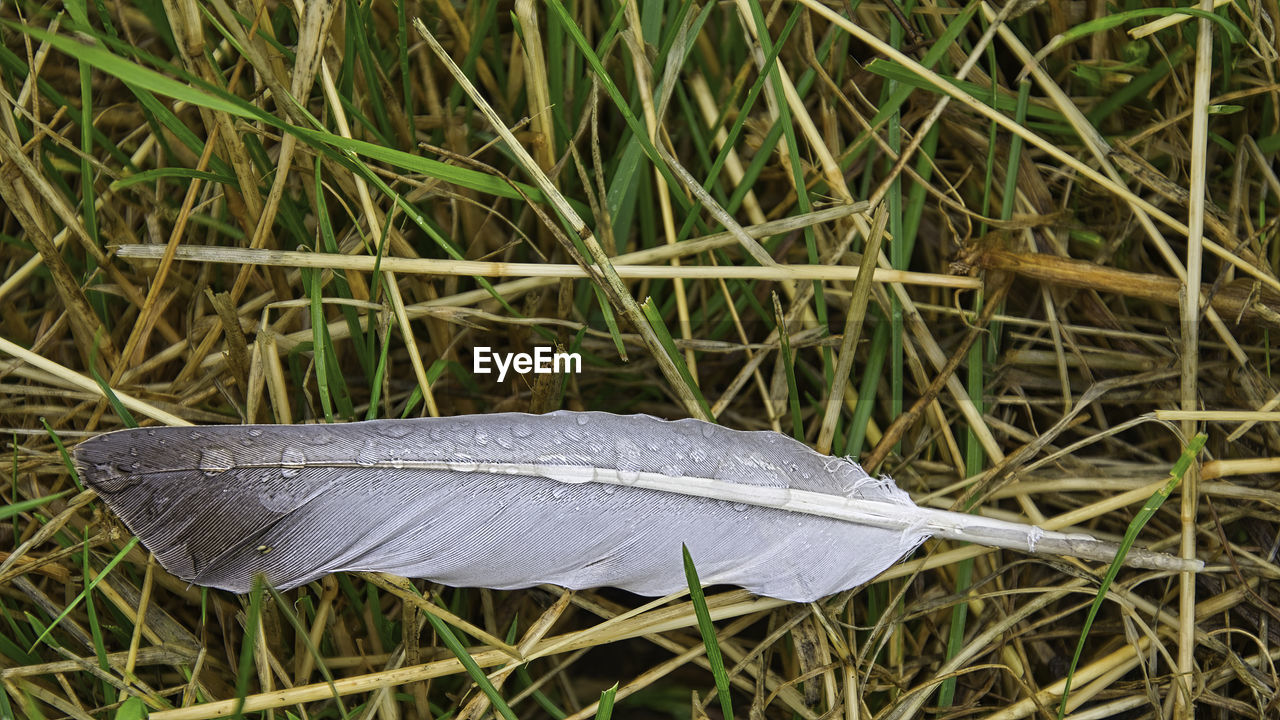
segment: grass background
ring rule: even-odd
[[[1276,2],[1238,2],[1184,11],[1140,3],[757,3],[309,2],[8,2],[0,7],[0,426],[10,441],[0,529],[0,716],[209,718],[244,713],[257,717],[594,717],[603,690],[617,717],[1053,717],[1071,673],[1070,718],[1276,717],[1277,552],[1280,283]],[[1105,566],[934,542],[869,586],[804,607],[759,600],[728,588],[707,588],[720,671],[707,661],[696,604],[680,597],[658,608],[616,590],[491,592],[344,574],[287,594],[240,597],[189,587],[166,574],[68,473],[62,448],[98,432],[147,423],[313,422],[561,408],[711,417],[731,427],[778,430],[891,475],[920,502],[1119,538],[1199,429],[1209,434],[1205,452],[1139,536],[1139,544],[1209,562],[1200,576],[1123,570],[1107,590],[1074,672],[1070,663]],[[474,347],[524,353],[544,344],[584,355],[583,373],[508,378],[472,373]],[[460,85],[414,23],[418,19],[473,87]]]

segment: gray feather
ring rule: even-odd
[[[171,427],[118,431],[85,441],[74,452],[81,475],[174,576],[201,585],[245,593],[259,571],[279,588],[290,588],[338,571],[381,571],[454,585],[513,589],[547,582],[571,588],[615,586],[646,595],[662,595],[685,587],[680,544],[688,545],[704,584],[731,583],[763,595],[805,602],[866,582],[914,548],[928,533],[881,529],[773,508],[627,486],[626,478],[642,473],[714,479],[763,488],[788,488],[911,506],[911,500],[890,482],[868,477],[855,463],[824,456],[778,433],[733,431],[697,420],[666,421],[647,416],[560,412],[546,415],[500,414],[452,418],[372,421],[340,425]],[[611,470],[624,484],[555,480],[559,468]],[[542,465],[550,470],[520,475],[477,470],[492,465]]]
[[[572,588],[616,586],[649,596],[667,594],[685,586],[680,545],[688,545],[704,584],[730,583],[764,596],[806,602],[865,583],[932,535],[994,546],[1112,561],[1119,548],[1086,535],[1046,531],[1031,525],[918,507],[887,478],[871,478],[853,461],[825,456],[778,433],[735,431],[697,420],[666,421],[643,415],[560,412],[544,415],[498,414],[431,419],[371,421],[337,425],[174,427],[118,431],[95,437],[75,448],[80,474],[173,575],[196,584],[246,593],[259,572],[280,588],[292,588],[337,571],[379,571],[455,585],[508,589],[550,583]],[[1131,547],[1125,560],[1130,565],[1176,571],[1197,571],[1203,564]]]

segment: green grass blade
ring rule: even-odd
[[[1205,444],[1208,435],[1199,433],[1192,439],[1175,464],[1164,487],[1151,496],[1130,523],[1114,559],[1101,583],[1097,594],[1091,606],[1080,635],[1066,679],[1057,715],[1058,720],[1062,720],[1065,714],[1070,693],[1072,678],[1084,648],[1090,629],[1110,586],[1123,566],[1123,561],[1141,530],[1170,496]]]
[[[713,417],[710,408],[693,378],[684,360],[683,354],[679,351],[659,311],[653,302],[652,298],[647,298],[641,306],[644,313],[664,349],[670,357],[681,377],[706,415],[706,417]]]
[[[107,382],[97,370],[97,337],[90,351],[90,361],[88,365],[88,369],[93,380],[98,384],[110,406],[127,428],[137,428],[138,424],[135,418],[119,399]]]
[[[138,542],[138,537],[133,537],[126,544],[107,564],[103,569],[76,597],[33,642],[28,652],[34,649],[56,626],[64,618],[84,599],[85,595],[93,589],[117,565]]]
[[[598,285],[591,284],[598,305],[619,357],[623,362],[627,362],[628,356],[614,311],[603,291]]]
[[[1244,34],[1229,18],[1196,8],[1158,7],[1155,8],[1144,8],[1105,14],[1095,19],[1079,24],[1053,38],[1035,57],[1035,61],[1071,43],[1097,33],[1115,29],[1133,21],[1151,18],[1160,18],[1176,15],[1188,15],[1216,23],[1225,31],[1232,44],[1245,44]]]
[[[866,365],[862,371],[862,377],[858,390],[859,394],[845,442],[840,454],[844,456],[856,458],[860,455],[874,406],[876,395],[888,349],[890,324],[880,317],[873,332]]]
[[[612,687],[602,692],[599,702],[597,711],[595,716],[596,720],[610,720],[612,713],[618,689],[618,685],[616,682]]]
[[[144,720],[147,716],[146,706],[143,700],[136,696],[130,696],[117,708],[112,720]],[[114,700],[108,702],[110,705]]]
[[[101,669],[105,671],[110,670],[103,633],[92,592],[86,592],[85,597],[86,613],[93,642],[95,656]],[[88,528],[83,533],[82,569],[84,576],[88,577],[90,568],[89,537]],[[117,698],[117,689],[109,682],[102,680],[101,685],[105,704],[113,704]]]
[[[229,185],[234,187],[236,182],[234,177],[214,172],[209,172],[177,167],[168,167],[149,170],[128,175],[111,183],[109,189],[113,191],[117,191],[144,183],[154,183],[159,180],[168,179],[198,179],[209,182]]]
[[[348,714],[343,703],[341,695],[334,684],[334,678],[327,666],[321,653],[311,640],[309,629],[304,626],[293,608],[293,603],[286,600],[280,592],[270,585],[264,587],[275,601],[279,610],[294,629],[295,634],[305,645],[309,653],[315,661],[315,665],[329,686],[341,717],[346,718]]]
[[[941,76],[955,87],[977,100],[1002,112],[1012,113],[1017,109],[1017,95],[1001,87],[995,88],[993,104],[992,97],[992,88],[967,81],[961,81],[949,76]],[[937,92],[936,86],[924,80],[907,68],[893,61],[878,58],[867,64],[866,70],[908,88]],[[1061,123],[1066,128],[1066,120],[1058,111],[1037,103],[1028,106],[1028,117],[1042,122]]]
[[[329,385],[328,360],[330,353],[330,345],[322,305],[321,270],[316,269],[309,271],[308,290],[313,339],[313,356],[319,397],[326,421],[330,423],[335,422]]]
[[[699,631],[703,639],[707,656],[715,682],[723,716],[727,720],[732,720],[733,716],[729,691],[729,679],[705,597],[693,560],[687,546],[682,545],[683,562],[686,578],[689,586],[691,601],[695,610]]]
[[[43,416],[39,419],[59,453],[61,459],[77,489],[82,490],[84,489],[74,463],[60,438]]]
[[[497,712],[506,720],[517,720],[513,711],[489,679],[482,668],[478,665],[450,627],[444,622],[431,613],[423,613],[440,638],[459,660],[475,684],[488,698]]]
[[[235,691],[236,702],[231,717],[238,719],[242,717],[244,703],[249,692],[249,680],[253,673],[254,658],[256,651],[257,638],[266,578],[259,574],[255,577],[250,596],[246,616],[245,631],[241,646],[237,669]]]
[[[0,520],[4,520],[39,507],[50,501],[63,497],[71,493],[73,490],[66,490],[61,492],[36,498],[13,503],[0,507]]]
[[[569,714],[559,707],[553,700],[540,690],[533,690],[530,695],[539,706],[554,720],[564,720]],[[515,672],[516,678],[522,686],[526,688],[533,685],[534,681],[527,668],[527,664],[517,668]],[[515,640],[508,640],[508,644],[514,644]]]

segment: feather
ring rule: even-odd
[[[284,590],[338,571],[378,571],[454,585],[508,589],[550,583],[570,588],[614,586],[645,595],[663,595],[685,587],[680,545],[688,545],[704,584],[724,583],[783,600],[809,601],[865,583],[934,534],[993,545],[1109,559],[1115,548],[1086,536],[1047,532],[1031,526],[918,507],[887,478],[872,478],[852,461],[820,455],[801,443],[772,431],[735,431],[698,420],[665,421],[650,416],[561,411],[544,415],[502,414],[296,426],[274,425],[145,428],[112,432],[84,441],[73,453],[81,476],[172,574],[197,585],[247,593],[257,572]],[[1177,558],[1133,550],[1135,564],[1182,569]]]

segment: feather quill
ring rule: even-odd
[[[80,443],[74,454],[80,474],[171,574],[198,585],[247,593],[257,572],[284,590],[338,571],[380,571],[453,585],[508,589],[550,583],[570,588],[617,586],[644,595],[663,595],[685,587],[680,545],[688,545],[704,583],[737,585],[760,595],[805,602],[865,583],[934,535],[999,546],[1110,560],[1116,547],[1087,536],[1048,532],[1032,526],[918,507],[887,478],[872,478],[852,461],[820,455],[800,442],[770,431],[735,431],[698,420],[667,421],[643,415],[561,411],[544,415],[510,414],[371,421],[338,425],[166,427],[116,431]],[[1130,564],[1184,570],[1185,560],[1134,549]]]

